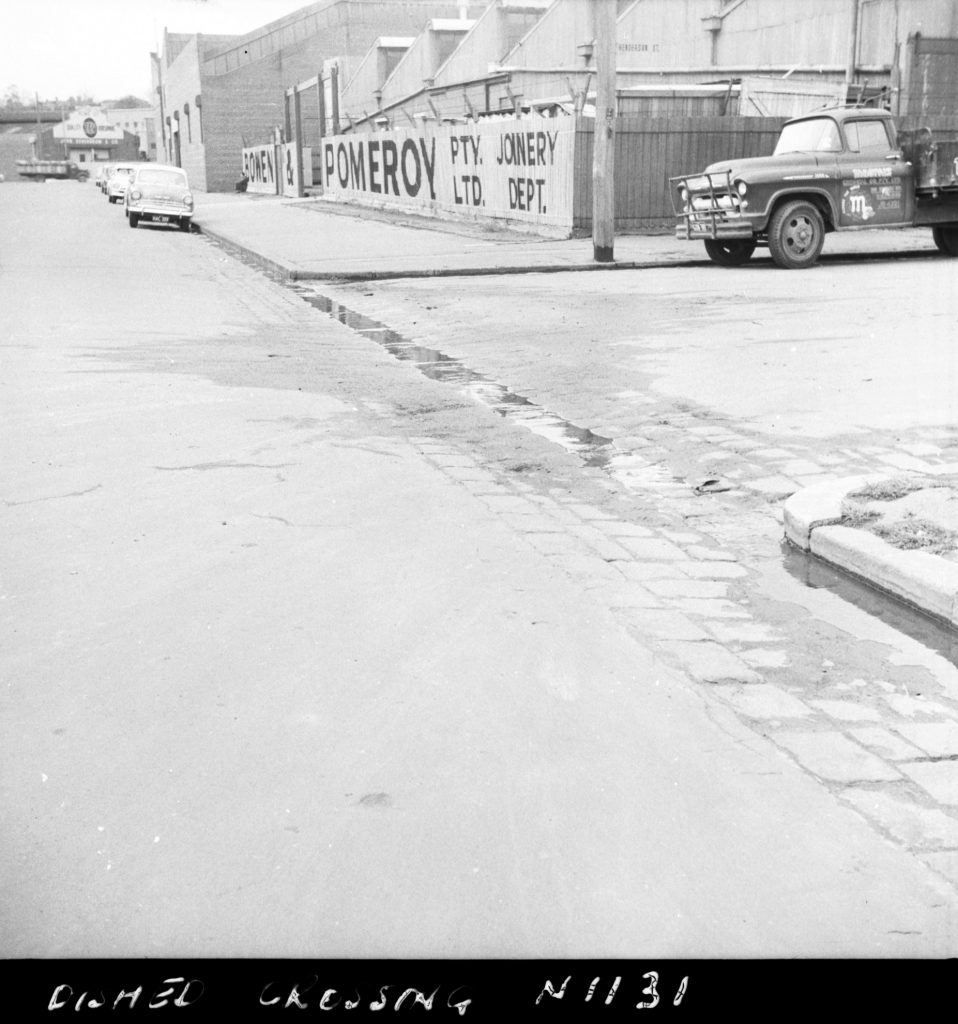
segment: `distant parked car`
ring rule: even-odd
[[[137,165],[130,163],[117,163],[106,183],[106,194],[110,203],[117,203],[123,200],[126,190],[129,177]]]
[[[100,183],[101,192],[106,195],[109,182],[115,172],[117,164],[113,163],[108,163],[105,168],[103,177]]]
[[[102,193],[105,188],[105,183],[109,172],[113,165],[112,163],[103,162],[96,164],[97,168],[94,180],[95,185]]]
[[[157,223],[168,223],[177,224],[181,230],[189,231],[193,212],[193,197],[190,191],[187,175],[183,169],[175,166],[155,164],[143,164],[136,167],[130,176],[125,195],[125,209],[130,228],[136,228],[141,220],[147,220]]]

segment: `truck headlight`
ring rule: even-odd
[[[192,207],[193,203],[193,196],[189,193],[184,196],[183,201],[184,206]]]
[[[132,190],[130,194],[131,200],[137,201],[141,199],[143,194],[138,190]]]
[[[737,191],[740,196],[744,196],[748,192],[748,187],[746,182],[742,180],[737,181],[735,186]]]

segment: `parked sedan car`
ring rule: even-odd
[[[130,228],[136,228],[141,220],[148,220],[157,223],[176,223],[183,231],[189,231],[193,212],[193,197],[190,191],[187,175],[183,169],[175,166],[154,164],[144,164],[137,167],[130,176],[125,196],[125,208]]]
[[[117,203],[123,200],[127,186],[128,179],[134,170],[136,165],[131,163],[117,163],[106,182],[106,194],[110,203]]]

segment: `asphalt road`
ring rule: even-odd
[[[121,212],[83,184],[0,188],[1,428],[4,440],[2,627],[3,712],[0,756],[4,826],[0,940],[5,957],[132,956],[742,957],[939,955],[954,950],[957,896],[938,865],[918,857],[772,739],[775,722],[745,720],[734,709],[735,686],[706,688],[681,671],[682,621],[670,607],[658,617],[680,633],[665,643],[619,614],[650,595],[635,581],[702,538],[666,540],[650,517],[677,515],[647,495],[620,496],[621,481],[412,367],[197,236],[151,227],[128,231]],[[636,325],[659,323],[634,298],[648,279],[587,275],[598,293],[569,304],[555,351],[508,355],[511,381],[531,393],[543,360],[571,363],[575,337],[595,348],[562,387],[585,403],[603,386],[620,399],[679,359],[685,294],[665,291],[656,301],[674,317],[636,357]],[[422,335],[466,349],[467,327],[493,312],[471,284],[426,295],[421,286],[374,291],[372,305],[413,311]],[[515,338],[544,335],[572,281],[500,282],[496,303],[516,316]],[[505,357],[489,348],[468,353],[479,369],[499,371]],[[607,339],[605,306],[630,317]],[[728,560],[716,555],[699,562],[714,576]],[[601,346],[622,357],[618,378]],[[770,288],[801,287],[776,274]]]

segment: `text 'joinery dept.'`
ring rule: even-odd
[[[531,130],[475,134],[455,134],[439,136],[380,137],[340,138],[324,143],[324,173],[326,183],[339,189],[412,199],[438,200],[451,190],[451,197],[457,205],[483,206],[485,192],[506,172],[509,205],[511,209],[545,212],[542,192],[547,179],[536,174],[534,168],[554,166],[558,131]]]

